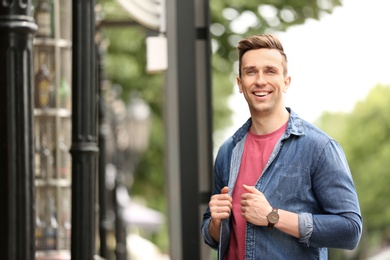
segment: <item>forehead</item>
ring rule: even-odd
[[[245,53],[242,57],[242,68],[249,66],[253,66],[270,65],[278,67],[282,67],[283,60],[283,56],[282,55],[278,50],[274,49],[256,49],[254,50],[250,50]]]

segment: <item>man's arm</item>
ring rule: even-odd
[[[298,219],[298,214],[291,212],[279,209],[278,212],[279,216],[279,220],[275,225],[274,227],[277,228],[285,233],[286,233],[297,238],[300,238],[299,228]]]

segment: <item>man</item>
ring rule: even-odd
[[[362,231],[362,220],[357,195],[347,161],[343,151],[338,143],[313,125],[300,118],[289,108],[284,107],[283,97],[291,82],[287,69],[287,57],[279,40],[274,35],[267,34],[248,37],[239,42],[239,74],[237,81],[240,93],[243,93],[249,107],[251,118],[230,138],[220,148],[215,161],[214,176],[214,189],[202,223],[202,232],[206,243],[218,251],[218,258],[231,260],[268,259],[327,259],[327,248],[353,249],[358,245]]]

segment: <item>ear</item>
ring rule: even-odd
[[[240,94],[241,93],[243,93],[242,88],[242,82],[240,77],[238,76],[237,75],[236,79]]]
[[[289,76],[288,76],[284,79],[284,83],[285,85],[283,91],[285,93],[286,93],[290,85],[291,81],[291,77]]]

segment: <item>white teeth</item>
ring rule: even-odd
[[[269,93],[267,92],[255,92],[253,93],[257,96],[265,96]]]

